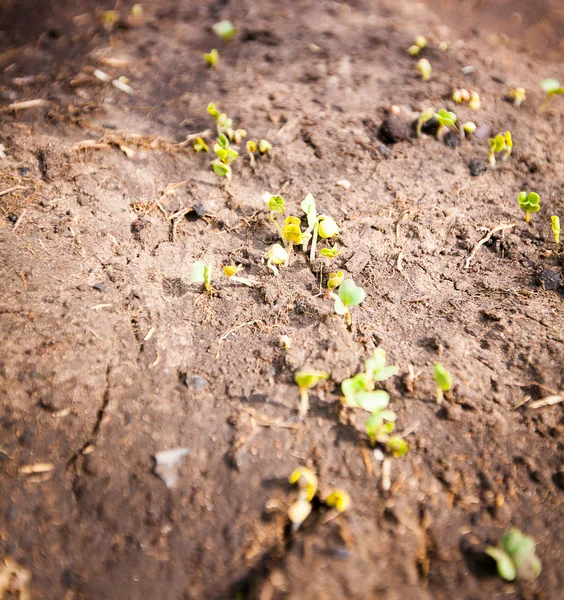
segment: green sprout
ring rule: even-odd
[[[560,243],[560,235],[561,233],[560,220],[559,216],[554,215],[552,216],[551,217],[551,227],[554,238],[555,243],[558,244]]]
[[[212,49],[209,53],[205,53],[203,56],[204,61],[211,67],[214,68],[217,64],[220,58],[219,53],[217,49]]]
[[[523,191],[519,193],[518,200],[519,205],[522,210],[525,211],[525,219],[528,224],[530,221],[530,215],[539,211],[540,209],[540,197],[538,193],[532,192],[527,193]]]
[[[228,41],[235,35],[237,31],[233,24],[228,20],[224,20],[214,24],[212,27],[213,32],[224,41]]]
[[[490,150],[489,153],[489,162],[494,168],[496,164],[495,154],[505,151],[502,160],[507,160],[511,155],[513,144],[511,132],[506,130],[505,134],[498,134],[493,138],[489,139]]]
[[[261,154],[265,154],[271,151],[273,147],[272,146],[267,140],[263,139],[259,140],[259,151]]]
[[[319,381],[328,379],[329,375],[327,372],[321,371],[300,371],[295,375],[295,379],[300,391],[300,397],[299,416],[304,419],[309,409],[309,395],[308,390],[316,385]]]
[[[436,384],[436,400],[438,405],[442,404],[444,392],[450,391],[452,386],[452,376],[445,368],[441,363],[436,363],[434,366],[434,376]]]
[[[422,137],[422,128],[425,123],[431,120],[435,116],[435,112],[433,108],[428,108],[420,115],[417,121],[416,130],[416,135],[418,138]]]
[[[468,121],[462,125],[460,129],[462,136],[463,137],[467,137],[465,136],[471,137],[475,132],[477,128],[476,124],[474,122]]]
[[[284,238],[284,234],[281,226],[276,220],[276,215],[285,213],[285,206],[284,199],[279,195],[272,195],[268,193],[263,194],[263,199],[269,210],[269,219],[274,225],[279,233],[281,238]]]
[[[288,510],[288,516],[293,525],[294,532],[296,531],[310,514],[312,509],[311,502],[317,493],[318,485],[318,480],[316,474],[310,469],[306,467],[299,467],[293,471],[288,480],[290,484],[297,484],[299,489],[297,500],[291,504]]]
[[[268,249],[267,256],[268,254],[267,266],[274,274],[276,277],[278,274],[278,270],[276,265],[282,265],[287,263],[289,256],[287,250],[281,245],[277,243],[272,246]]]
[[[233,129],[233,121],[227,114],[220,112],[220,111],[215,103],[212,102],[208,104],[207,111],[216,121],[218,135],[223,134],[227,136],[229,140],[238,143],[248,134],[244,129]]]
[[[361,408],[371,413],[365,424],[366,431],[373,445],[379,443],[385,445],[394,457],[404,456],[408,449],[407,442],[397,436],[390,436],[394,428],[394,423],[397,417],[396,413],[387,408],[390,400],[389,394],[383,390],[374,390],[375,383],[384,381],[390,377],[398,374],[399,368],[395,365],[386,365],[386,351],[379,347],[364,363],[365,370],[342,382],[341,389],[344,395],[342,402],[346,407]]]
[[[557,79],[549,78],[544,80],[540,84],[540,86],[546,94],[546,98],[543,103],[539,106],[538,111],[540,113],[544,111],[547,107],[552,96],[564,94],[564,86],[561,86]]]
[[[329,293],[338,287],[339,287],[344,280],[344,275],[342,271],[338,271],[337,273],[333,272],[329,274],[327,285],[327,289]]]
[[[427,41],[424,36],[418,35],[415,39],[414,44],[410,46],[407,50],[408,54],[413,57],[417,57],[422,49],[427,45]]]
[[[211,285],[212,277],[212,266],[204,263],[200,261],[196,261],[192,266],[191,277],[191,283],[197,283],[204,284],[205,288],[208,293],[212,294],[214,290]]]
[[[520,87],[516,88],[510,88],[506,94],[506,98],[513,101],[514,106],[518,108],[526,99],[526,92],[525,88]]]
[[[364,366],[365,370],[351,378],[344,380],[341,385],[341,389],[344,395],[342,401],[345,406],[365,408],[371,412],[371,410],[362,404],[367,401],[367,396],[361,396],[359,400],[358,394],[362,394],[368,392],[373,392],[376,382],[382,382],[393,376],[398,374],[399,368],[395,365],[386,365],[387,360],[385,350],[381,348],[377,348],[369,358],[365,361]],[[389,401],[389,396],[386,391],[377,390],[378,393],[368,401],[377,403],[370,408],[377,409],[384,409],[387,405]]]
[[[288,244],[288,261],[293,249],[293,245],[299,245],[303,243],[305,236],[300,227],[301,223],[300,219],[298,217],[288,216],[285,220],[284,226],[282,230],[282,237]]]
[[[425,58],[423,58],[418,61],[416,66],[417,70],[420,74],[423,81],[429,81],[431,76],[432,68],[430,62]]]
[[[351,503],[351,499],[349,493],[344,490],[340,489],[334,489],[329,492],[324,501],[325,504],[330,507],[335,508],[338,513],[342,513],[348,509]]]
[[[230,183],[232,176],[232,171],[230,165],[238,156],[238,152],[230,147],[229,141],[226,135],[223,134],[219,134],[218,141],[214,146],[214,151],[217,157],[217,160],[212,161],[211,165],[216,175],[226,177],[228,185]]]
[[[524,534],[517,528],[511,527],[503,536],[498,546],[486,546],[485,553],[496,561],[498,574],[501,578],[507,581],[512,581],[516,579],[531,581],[535,580],[540,574],[542,570],[542,565],[540,559],[536,556],[535,545],[533,538]]]
[[[202,137],[197,137],[194,143],[193,147],[196,152],[209,152],[209,147],[206,143]]]
[[[244,269],[242,264],[237,265],[231,264],[223,267],[224,274],[228,277],[230,281],[233,281],[241,283],[249,287],[254,287],[256,283],[247,278],[237,276]]]
[[[353,280],[349,279],[343,281],[339,287],[338,294],[332,293],[329,295],[334,301],[334,309],[336,314],[341,315],[345,315],[347,324],[350,326],[352,325],[352,317],[350,312],[350,308],[359,305],[364,301],[366,294],[362,288],[356,286]]]
[[[252,141],[254,140],[250,140],[246,142],[246,152],[249,158],[250,164],[253,169],[257,161],[256,160],[254,155],[257,151],[257,147],[256,142]]]
[[[341,252],[343,250],[341,249],[335,244],[332,248],[323,248],[320,250],[320,254],[324,257],[329,258],[334,258],[338,256]]]
[[[457,120],[455,113],[448,111],[443,107],[434,114],[435,119],[438,121],[439,125],[436,135],[437,135],[437,139],[441,139],[444,135],[449,127],[455,124]]]
[[[309,192],[301,204],[302,210],[306,213],[307,217],[308,227],[303,236],[303,250],[307,251],[308,242],[311,238],[310,261],[314,262],[317,240],[318,235],[324,239],[328,239],[338,235],[339,231],[337,223],[330,217],[323,215],[317,215],[315,200],[312,194]]]

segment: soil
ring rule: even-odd
[[[114,2],[4,2],[0,56],[1,134],[5,157],[0,159],[0,487],[0,558],[15,560],[31,577],[31,597],[50,599],[453,599],[559,599],[564,587],[564,509],[563,403],[534,409],[530,403],[564,389],[563,254],[551,238],[550,215],[564,216],[564,101],[556,96],[542,115],[535,111],[543,98],[537,82],[546,77],[564,78],[561,49],[550,35],[520,46],[486,4],[479,25],[460,18],[458,3],[428,6],[413,2],[197,2],[161,0],[146,4],[144,17],[127,18],[128,3],[117,4],[123,22],[109,32],[100,25],[101,12]],[[400,432],[408,432],[409,454],[391,461],[391,489],[383,489],[382,468],[363,433],[363,416],[340,407],[340,382],[357,372],[375,347],[383,347],[401,374],[385,382]],[[265,191],[282,194],[292,215],[308,191],[341,228],[339,257],[309,262],[300,251],[276,278],[265,265],[266,248],[276,240],[261,198]],[[252,169],[246,156],[236,160],[230,189],[209,169],[210,156],[178,143],[214,125],[205,108],[213,100],[255,139],[268,138],[275,148]],[[429,135],[386,145],[377,136],[392,104],[408,127],[424,108],[444,106],[480,126],[476,137],[448,146]],[[317,471],[322,494],[339,486],[353,497],[350,510],[327,523],[319,505],[296,533],[288,528],[289,474],[301,464]],[[510,524],[534,537],[544,570],[535,582],[505,583],[483,548],[498,541]],[[319,285],[340,268],[367,292],[366,302],[352,309],[353,325],[349,329]],[[331,376],[312,391],[310,413],[300,422],[294,373],[301,368],[325,369]],[[188,447],[171,490],[155,472],[155,453]],[[514,134],[513,156],[493,169],[487,163],[489,134],[508,129]],[[426,36],[433,76],[422,83],[406,50],[418,33]],[[436,404],[432,372],[438,360],[450,370],[456,383],[441,407]],[[189,281],[195,259],[215,265],[214,296]],[[454,86],[479,91],[483,106],[477,113],[449,101]],[[541,209],[527,225],[515,199],[522,189],[541,195]],[[261,286],[251,288],[226,280],[219,266],[234,260]],[[229,44],[217,39],[209,26],[226,17],[240,28]],[[93,69],[129,78],[133,96],[95,78]],[[503,99],[508,87],[525,86],[528,100],[518,109]],[[558,34],[558,2],[534,3]],[[489,230],[502,223],[515,225],[492,235],[464,268],[471,251]],[[219,68],[210,71],[201,56],[215,46],[221,53]],[[525,2],[505,3],[508,13],[528,19]],[[10,102],[45,99],[43,106],[13,111]],[[446,39],[455,44],[444,53],[437,44]],[[287,351],[279,340],[284,334],[293,340]]]

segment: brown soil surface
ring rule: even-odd
[[[551,239],[550,214],[564,215],[564,100],[556,97],[543,115],[535,112],[543,97],[537,83],[548,76],[564,79],[554,40],[519,48],[488,5],[479,24],[463,20],[451,2],[441,15],[416,2],[199,2],[161,0],[146,4],[144,17],[105,32],[96,2],[22,2],[3,2],[0,65],[0,141],[6,150],[0,166],[0,558],[11,557],[31,573],[32,599],[414,599],[559,599],[564,588],[562,403],[535,410],[530,403],[564,389],[563,256]],[[401,373],[385,382],[400,432],[408,430],[409,454],[391,462],[391,490],[382,489],[382,466],[368,446],[360,413],[346,415],[340,408],[340,382],[360,370],[363,360],[380,345]],[[293,215],[307,192],[314,193],[320,210],[339,221],[343,253],[331,262],[310,264],[300,252],[276,279],[262,260],[275,237],[261,198],[264,191],[280,192]],[[469,163],[488,160],[488,133],[451,148],[428,135],[385,146],[377,132],[391,104],[401,107],[399,118],[409,123],[427,106],[445,106],[495,132],[511,129],[515,145],[511,159],[471,177]],[[245,157],[237,159],[229,192],[209,168],[210,156],[176,144],[214,124],[205,107],[214,100],[254,139],[267,138],[275,144],[271,158],[260,157],[254,171]],[[338,486],[352,494],[350,511],[326,523],[318,506],[297,533],[290,534],[284,509],[292,493],[286,478],[300,464],[316,470],[322,492]],[[536,582],[503,583],[483,548],[497,542],[511,523],[534,537],[544,570]],[[349,329],[320,290],[329,270],[342,269],[368,292]],[[312,392],[310,414],[299,422],[294,374],[303,367],[325,369],[331,377]],[[154,454],[175,447],[189,447],[172,490],[154,472]],[[433,77],[422,83],[406,50],[416,34],[426,34]],[[211,297],[189,282],[192,263],[201,259],[215,266],[217,293]],[[433,364],[439,360],[454,374],[455,387],[441,408],[434,402]],[[233,258],[262,286],[251,289],[226,280],[219,266]],[[521,189],[538,191],[543,206],[527,226],[515,198]],[[478,113],[452,104],[449,94],[459,86],[479,91],[483,105]],[[225,45],[209,28],[224,17],[240,27],[237,37]],[[93,77],[93,68],[130,79],[133,96]],[[481,247],[467,270],[463,266],[474,245],[499,223],[515,224]],[[527,100],[519,110],[502,98],[510,86],[527,87]],[[209,71],[201,56],[215,46],[221,53],[220,67]],[[10,102],[44,98],[45,106],[13,111]],[[76,149],[85,139],[108,144],[96,149]],[[437,48],[442,39],[458,42],[446,53]],[[290,351],[280,345],[282,334],[294,340]],[[197,205],[182,218],[164,217]],[[33,474],[24,467],[46,463]],[[348,178],[349,191],[335,184]]]

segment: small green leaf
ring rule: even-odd
[[[314,196],[309,192],[301,203],[301,209],[306,213],[307,217],[308,227],[313,228],[313,227],[317,221],[317,214],[315,201]]]
[[[341,315],[345,315],[348,313],[348,309],[339,296],[334,296],[334,309],[336,314]]]
[[[328,379],[329,375],[327,372],[321,371],[299,371],[295,376],[295,380],[300,389],[308,389],[316,385],[319,381]]]
[[[319,216],[319,228],[318,230],[320,237],[325,239],[333,237],[339,233],[339,228],[337,224],[332,217],[325,216]]]
[[[227,137],[223,134],[221,132],[218,136],[218,143],[221,148],[225,149],[229,147],[229,141]]]
[[[451,126],[458,120],[454,112],[448,111],[444,108],[443,108],[438,111],[434,114],[435,119],[439,122],[439,124],[446,127]]]
[[[237,30],[229,20],[224,20],[217,23],[212,26],[214,33],[220,37],[225,41],[229,40],[235,35]]]
[[[207,268],[205,264],[201,261],[197,261],[192,265],[191,278],[191,283],[204,283],[206,279],[206,274]]]
[[[549,94],[554,94],[560,87],[559,81],[553,78],[547,78],[539,84],[545,93]]]
[[[272,150],[272,146],[268,141],[264,139],[260,139],[259,142],[259,153],[264,154]]]
[[[540,561],[535,553],[535,543],[533,538],[522,533],[519,529],[512,527],[506,533],[503,537],[500,543],[501,548],[510,556],[516,570],[517,578],[527,580],[534,580],[540,575],[542,568]]]
[[[356,402],[358,406],[371,413],[378,411],[381,411],[388,406],[390,399],[389,394],[383,390],[367,391],[363,391],[356,393]]]
[[[356,306],[363,302],[366,296],[365,291],[361,288],[356,286],[353,280],[344,280],[339,289],[339,297],[344,305],[347,307]],[[337,313],[341,315],[345,313]]]
[[[528,193],[524,192],[520,192],[518,198],[518,202],[521,209],[528,213],[534,213],[540,211],[540,197],[537,193],[533,192]]]
[[[393,436],[387,443],[387,447],[390,452],[394,458],[398,458],[404,456],[408,451],[408,443],[402,438],[398,436]]]
[[[219,160],[217,160],[210,163],[216,175],[226,177],[231,173],[231,168],[229,165],[225,164]]]
[[[328,258],[334,258],[338,256],[341,252],[341,249],[339,248],[336,245],[332,248],[322,248],[320,252],[321,255]]]
[[[447,371],[441,363],[436,363],[434,367],[434,374],[435,380],[437,384],[442,390],[446,392],[450,390],[452,385],[452,378],[451,374]]]
[[[215,67],[217,64],[219,60],[219,53],[217,49],[213,49],[208,53],[204,53],[203,57],[206,63],[208,63],[210,67]]]
[[[368,358],[364,363],[366,373],[373,379],[378,372],[385,366],[386,362],[386,351],[382,348],[376,348],[371,357]]]
[[[345,397],[347,406],[358,407],[357,395],[362,392],[370,392],[368,379],[365,373],[359,373],[351,378],[345,379],[341,385],[341,390]]]
[[[513,581],[516,577],[516,570],[510,557],[502,550],[496,547],[488,546],[485,549],[485,553],[495,560],[497,564],[497,571],[499,576],[506,581]]]

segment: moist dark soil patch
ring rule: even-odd
[[[564,76],[556,45],[543,54],[502,36],[495,12],[468,36],[450,2],[441,16],[416,2],[198,2],[158,0],[145,7],[144,17],[126,17],[130,3],[119,3],[120,23],[110,32],[100,25],[101,12],[115,3],[26,2],[30,23],[17,2],[4,2],[0,79],[0,209],[0,559],[14,560],[31,574],[32,599],[418,599],[561,598],[564,581],[562,404],[533,409],[530,403],[563,390],[562,253],[551,240],[550,215],[564,216],[564,100],[555,97],[545,114],[538,114],[540,79]],[[391,489],[382,489],[382,464],[367,445],[360,414],[345,415],[340,406],[340,382],[355,373],[375,347],[383,347],[401,374],[385,382],[400,432],[408,432],[409,454],[391,462]],[[312,264],[298,251],[276,278],[266,266],[266,250],[276,239],[261,197],[265,191],[283,194],[290,214],[298,215],[303,196],[313,192],[319,209],[340,223],[340,256]],[[255,139],[268,139],[275,148],[252,169],[246,157],[237,158],[229,191],[210,169],[210,156],[178,143],[213,126],[205,106],[213,100]],[[317,509],[294,534],[287,530],[288,475],[301,464],[317,471],[322,493],[339,486],[353,497],[349,511],[328,523]],[[536,582],[503,583],[482,549],[498,541],[510,524],[534,537],[544,570]],[[428,107],[454,109],[461,121],[475,120],[481,133],[451,148],[430,134],[415,139],[410,124]],[[340,268],[368,293],[364,303],[353,309],[353,326],[349,329],[319,285]],[[297,420],[298,390],[293,377],[299,368],[325,369],[331,377],[313,390],[306,420]],[[487,162],[489,132],[511,130],[515,144],[511,158],[492,169]],[[172,490],[155,473],[155,453],[187,447]],[[418,33],[426,36],[433,76],[422,83],[406,50]],[[432,368],[438,360],[453,374],[455,386],[442,407],[436,404]],[[395,144],[386,146],[377,135],[393,104],[406,128]],[[215,265],[214,295],[189,282],[196,259]],[[483,106],[477,113],[448,100],[455,86],[479,91]],[[527,225],[515,199],[522,189],[541,195],[541,209]],[[244,266],[244,275],[261,283],[254,289],[226,280],[219,267],[231,260]],[[239,34],[227,45],[213,35],[210,25],[226,17],[239,26]],[[94,76],[94,69],[129,78],[133,96]],[[525,86],[528,98],[519,110],[503,99],[508,87]],[[219,68],[210,71],[201,56],[215,46],[221,53]],[[502,222],[514,226],[495,232],[464,267],[476,244]],[[42,106],[14,111],[11,102],[44,99]],[[443,39],[453,44],[446,53],[437,48]],[[292,338],[292,349],[284,349],[280,336]]]

